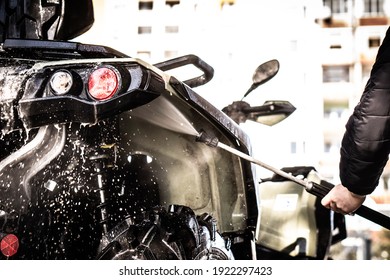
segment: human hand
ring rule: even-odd
[[[325,207],[339,213],[344,214],[351,214],[359,208],[363,203],[366,197],[367,196],[363,196],[357,195],[351,192],[345,187],[340,184],[332,188],[330,192],[321,200],[321,204]]]

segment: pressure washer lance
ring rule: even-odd
[[[223,149],[246,160],[262,167],[272,172],[298,184],[304,187],[306,191],[322,199],[334,186],[334,185],[328,182],[324,181],[320,184],[311,181],[299,179],[291,174],[283,171],[258,160],[236,149],[219,142],[218,138],[209,136],[205,131],[201,131],[196,138],[196,142],[202,142],[211,147],[218,147]],[[361,205],[355,212],[350,214],[351,215],[356,214],[369,220],[385,228],[390,230],[390,217],[387,216],[364,205]]]

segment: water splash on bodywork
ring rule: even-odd
[[[1,132],[0,137],[11,131],[13,129],[15,120],[14,117],[16,113],[14,107],[14,103],[19,97],[21,93],[23,82],[28,74],[29,72],[26,65],[21,66],[15,65],[10,66],[4,65],[6,66],[0,68],[0,129]]]
[[[37,135],[27,144],[17,151],[0,162],[0,185],[3,192],[11,194],[4,197],[15,198],[25,197],[20,201],[15,199],[9,203],[14,204],[18,204],[23,207],[22,202],[27,201],[31,198],[31,191],[29,187],[29,182],[33,176],[41,170],[54,158],[61,152],[65,141],[65,132],[63,128],[57,128],[54,126],[47,126],[39,129]],[[14,193],[16,192],[20,194],[20,196]]]

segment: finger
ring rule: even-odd
[[[341,208],[338,207],[336,202],[332,201],[330,204],[330,209],[335,212],[345,215],[349,214]]]
[[[322,198],[321,203],[324,207],[329,208],[330,208],[331,199],[330,198],[327,194],[326,196]]]
[[[329,209],[335,212],[338,212],[339,210],[339,208],[338,208],[336,203],[334,201],[330,201],[329,204]]]

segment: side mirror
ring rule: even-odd
[[[247,120],[255,121],[269,126],[272,126],[280,122],[285,119],[295,111],[296,109],[290,102],[286,101],[280,101],[274,100],[272,101],[266,101],[262,106],[251,107],[247,102],[241,101],[237,101],[226,107],[222,111],[225,113],[237,123],[243,123]]]
[[[274,59],[264,63],[257,67],[253,75],[252,79],[253,83],[251,86],[244,95],[242,99],[244,98],[251,92],[255,89],[262,84],[263,84],[271,79],[278,73],[280,65],[278,61],[279,60]]]

